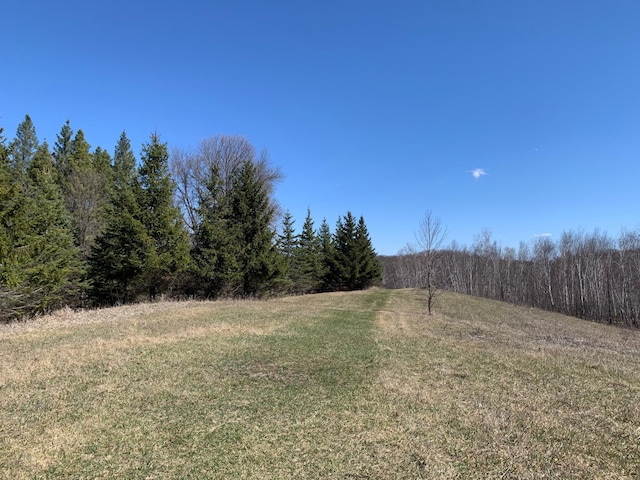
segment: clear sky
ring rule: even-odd
[[[252,1],[53,1],[3,0],[0,4],[0,124],[10,140],[26,113],[32,116],[39,138],[52,144],[67,118],[74,130],[83,129],[88,142],[111,152],[121,132],[126,130],[136,153],[155,129],[171,147],[195,147],[201,139],[218,134],[244,134],[259,150],[265,147],[286,176],[276,192],[281,205],[292,213],[299,231],[309,207],[317,227],[325,216],[331,226],[348,210],[364,217],[378,253],[393,254],[409,242],[428,209],[449,229],[448,239],[470,247],[476,235],[485,227],[502,246],[515,246],[546,233],[556,240],[563,230],[603,230],[615,237],[623,226],[635,230],[640,224],[640,7],[638,0],[536,0]]]

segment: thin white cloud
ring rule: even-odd
[[[488,174],[484,169],[480,168],[476,168],[476,169],[470,171],[470,172],[476,181],[477,180],[482,176],[484,175],[488,175]]]
[[[549,233],[543,233],[539,234],[534,234],[534,237],[549,237],[553,234]]]

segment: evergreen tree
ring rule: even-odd
[[[0,180],[0,211],[3,241],[0,274],[0,294],[3,316],[13,318],[46,311],[64,304],[73,303],[79,298],[82,276],[81,267],[71,233],[68,218],[62,200],[51,155],[45,142],[39,147],[29,163],[24,183],[15,184],[12,189],[7,190],[5,181]],[[3,166],[0,176],[6,180],[6,170]]]
[[[73,131],[70,126],[70,122],[68,119],[61,129],[60,133],[57,136],[53,151],[53,156],[56,168],[60,179],[65,178],[68,173],[70,159],[72,152],[72,147]]]
[[[194,261],[195,275],[197,287],[194,289],[207,298],[234,295],[240,287],[242,279],[239,262],[239,244],[236,239],[238,230],[231,220],[229,198],[225,193],[224,183],[217,165],[213,164],[210,168],[210,174],[199,193],[197,214],[199,219],[195,229],[192,254]]]
[[[282,263],[284,288],[288,290],[293,289],[298,290],[297,286],[299,281],[299,267],[295,254],[299,244],[299,236],[295,234],[294,225],[295,221],[289,211],[286,211],[283,218],[282,225],[282,233],[278,235],[277,241],[277,245],[282,258]]]
[[[75,240],[81,252],[83,259],[87,258],[96,237],[104,226],[104,209],[108,201],[109,177],[109,169],[105,165],[106,161],[104,154],[100,150],[97,162],[95,156],[90,153],[90,146],[85,138],[83,130],[79,129],[70,145],[70,152],[65,175],[61,179],[66,206],[70,214]]]
[[[381,283],[382,279],[382,268],[372,244],[363,216],[360,216],[355,233],[355,250],[357,258],[358,268],[358,273],[354,287],[357,289],[363,289]]]
[[[25,200],[23,196],[24,184],[14,182],[12,170],[9,164],[9,150],[5,144],[5,139],[0,128],[0,320],[10,320],[13,316],[18,294],[14,289],[19,280],[15,278],[18,273],[16,263],[15,239],[26,236],[28,216],[25,207]]]
[[[330,283],[333,288],[360,289],[368,287],[381,280],[381,268],[377,260],[375,252],[372,246],[366,226],[362,216],[357,225],[352,213],[348,212],[346,216],[338,220],[333,240],[333,255],[329,262]]]
[[[117,189],[127,188],[133,184],[136,177],[136,159],[125,131],[123,131],[114,150],[113,169],[112,175],[114,187]]]
[[[322,261],[322,246],[320,237],[314,232],[314,223],[312,219],[310,210],[308,209],[304,224],[299,239],[298,245],[295,251],[295,255],[296,263],[299,269],[299,276],[297,284],[297,288],[300,292],[305,293],[320,289],[323,276]],[[330,232],[328,237],[330,240]]]
[[[33,294],[31,311],[45,311],[78,301],[83,282],[84,273],[81,264],[78,251],[74,244],[68,214],[64,206],[53,160],[45,141],[38,149],[29,167],[28,173],[30,190],[28,195],[32,200],[33,209],[30,224],[28,243],[30,252],[30,261],[24,272]]]
[[[243,165],[238,175],[234,180],[230,197],[230,218],[235,230],[235,234],[239,247],[239,254],[238,259],[243,278],[240,291],[246,295],[261,295],[275,284],[281,274],[281,269],[277,250],[274,244],[274,233],[271,228],[274,215],[274,209],[269,200],[268,192],[265,188],[265,184],[257,175],[255,165],[248,160]]]
[[[166,143],[161,143],[159,135],[155,132],[150,138],[149,142],[143,146],[142,161],[139,171],[139,204],[141,208],[141,220],[152,240],[152,249],[145,268],[146,282],[150,298],[154,299],[157,294],[164,293],[170,290],[177,280],[177,274],[188,268],[189,258],[189,244],[180,211],[173,202],[174,186],[168,171],[168,162],[169,156]]]
[[[94,151],[92,155],[92,164],[94,169],[100,176],[103,183],[102,187],[103,201],[108,200],[109,195],[109,191],[113,185],[113,177],[112,160],[110,154],[105,150],[98,146]]]
[[[117,204],[128,203],[130,199],[125,197],[114,203],[104,229],[97,238],[89,259],[89,270],[92,283],[92,297],[97,304],[124,304],[133,301],[145,286],[143,275],[153,253],[152,248],[153,243],[144,226],[136,217],[134,208],[129,207],[117,208]]]
[[[110,193],[110,200],[105,210],[105,227],[97,237],[89,258],[90,274],[92,281],[92,296],[98,304],[121,304],[133,301],[142,289],[146,289],[143,279],[143,274],[152,254],[152,240],[141,220],[142,214],[138,201],[140,195],[135,166],[136,162],[127,135],[123,132],[115,148],[113,171],[113,187]]]
[[[334,252],[331,264],[331,270],[334,287],[341,288],[352,289],[356,279],[357,273],[357,264],[355,244],[355,237],[356,225],[355,220],[350,211],[346,216],[338,219],[333,239],[334,247]]]
[[[17,129],[15,138],[9,147],[10,164],[14,173],[14,178],[24,180],[27,169],[38,147],[38,141],[35,128],[30,116],[26,115],[24,121],[20,123]]]
[[[326,219],[324,217],[319,230],[318,235],[320,246],[320,259],[322,276],[321,279],[321,284],[322,290],[328,291],[334,289],[336,285],[335,274],[335,268],[333,268],[334,256],[334,247],[333,240],[329,225]]]

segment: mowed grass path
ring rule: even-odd
[[[406,478],[640,478],[640,332],[619,329],[481,299],[446,294],[438,299],[435,316],[426,316],[423,291],[373,291],[316,295],[257,302],[168,303],[60,315],[25,325],[0,328],[0,478],[256,478],[379,479]]]

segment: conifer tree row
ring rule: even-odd
[[[99,146],[92,151],[81,128],[75,133],[68,120],[62,127],[51,152],[46,142],[40,143],[29,115],[17,128],[15,139],[8,143],[0,128],[0,322],[61,307],[121,304],[163,296],[207,298],[234,297],[259,297],[276,294],[317,292],[338,289],[365,288],[380,281],[380,270],[363,218],[358,223],[350,212],[339,220],[333,235],[325,219],[316,232],[309,209],[299,234],[294,230],[295,221],[288,211],[282,216],[273,192],[283,174],[270,164],[266,151],[258,154],[248,141],[241,137],[216,136],[202,142],[196,158],[175,151],[170,162],[167,144],[154,132],[143,145],[138,163],[126,133],[122,133],[111,156]]]
[[[65,208],[52,157],[47,144],[39,144],[31,119],[27,116],[18,128],[16,139],[6,148],[4,138],[0,136],[0,319],[4,321],[45,311],[79,301],[83,287],[83,271],[79,251],[74,243],[68,213]]]

